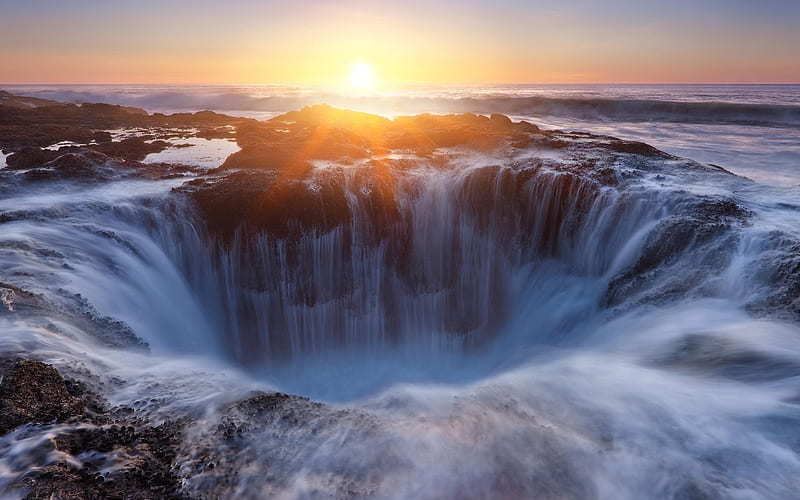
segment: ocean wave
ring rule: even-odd
[[[800,106],[769,104],[748,104],[717,102],[698,102],[676,101],[566,98],[527,97],[515,98],[487,99],[483,102],[473,99],[470,104],[479,109],[483,107],[492,111],[513,114],[560,116],[594,119],[610,119],[624,121],[662,121],[696,123],[728,123],[749,125],[800,126]]]

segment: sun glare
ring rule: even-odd
[[[363,62],[355,62],[350,66],[349,79],[349,84],[352,89],[362,91],[374,89],[376,82],[372,67],[370,64]]]

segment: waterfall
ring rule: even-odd
[[[752,490],[781,498],[793,490],[800,465],[796,453],[798,330],[791,320],[797,264],[797,210],[774,204],[767,193],[754,193],[748,180],[696,165],[634,170],[638,165],[618,164],[613,178],[600,179],[544,161],[517,161],[473,155],[442,164],[429,159],[410,160],[379,184],[370,165],[320,165],[293,186],[319,203],[312,219],[289,197],[279,225],[271,219],[262,227],[231,219],[229,232],[217,232],[181,180],[115,181],[99,185],[40,185],[1,200],[0,259],[3,298],[17,309],[0,315],[0,350],[9,355],[33,353],[70,374],[100,373],[111,404],[128,405],[155,422],[192,415],[179,466],[188,492],[259,498],[268,490],[291,498],[335,491],[351,484],[368,485],[380,498],[411,498],[423,487],[429,497],[488,496],[497,491],[525,499],[553,490],[575,497],[680,497],[701,490],[725,497]],[[241,450],[219,436],[226,403],[244,398],[251,387],[284,391],[326,401],[330,406],[285,396],[288,407],[242,416]],[[0,440],[0,487],[37,462],[53,428],[16,431]],[[319,487],[315,477],[336,477]],[[137,337],[151,346],[144,354]]]

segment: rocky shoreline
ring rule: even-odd
[[[668,184],[667,176],[734,178],[725,169],[674,157],[643,143],[577,132],[550,131],[500,115],[423,115],[393,119],[317,105],[261,122],[207,111],[166,115],[106,104],[73,105],[0,93],[0,149],[6,156],[0,193],[48,182],[99,185],[122,179],[182,181],[169,195],[185,202],[211,257],[233,254],[244,269],[242,297],[274,296],[270,327],[288,332],[293,319],[280,316],[285,309],[338,303],[357,311],[352,294],[360,277],[351,269],[332,271],[331,286],[321,287],[301,271],[297,256],[306,236],[337,235],[336,257],[345,258],[375,249],[394,286],[382,288],[420,296],[440,294],[442,309],[456,304],[458,314],[443,314],[440,323],[447,334],[469,348],[488,342],[506,319],[506,291],[496,282],[487,283],[491,314],[480,315],[457,267],[425,268],[413,240],[421,230],[403,203],[420,191],[413,169],[444,172],[474,161],[481,168],[465,169],[453,197],[463,212],[454,220],[496,240],[497,270],[509,262],[522,265],[536,258],[570,257],[581,229],[609,192],[623,192],[615,201],[623,212],[638,203],[632,192],[638,181]],[[134,405],[114,405],[105,398],[124,382],[78,366],[60,367],[56,354],[27,352],[23,342],[0,354],[0,454],[16,458],[8,493],[30,499],[155,499],[222,498],[236,490],[278,495],[291,481],[293,468],[305,467],[319,483],[307,497],[372,498],[379,491],[382,471],[407,467],[382,437],[385,448],[364,452],[372,461],[337,454],[338,463],[317,469],[308,454],[318,446],[375,436],[383,422],[365,411],[340,409],[286,393],[256,392],[213,403],[204,415],[177,412],[157,416]],[[671,186],[681,197],[678,208],[646,236],[638,259],[610,275],[599,306],[617,314],[636,306],[665,303],[678,297],[713,296],[703,279],[729,267],[732,257],[721,251],[735,244],[736,232],[751,226],[756,215],[730,197],[685,193]],[[62,322],[87,333],[105,347],[146,353],[148,346],[126,323],[98,313],[84,296],[60,291],[59,303],[19,286],[11,276],[0,276],[1,316],[10,319],[47,317],[46,330],[58,331]],[[777,231],[765,243],[777,257],[753,273],[771,291],[743,305],[754,314],[796,321],[800,316],[800,244]],[[259,303],[242,300],[237,311],[243,317],[238,362],[256,364],[307,347],[294,339],[265,340],[258,329]],[[180,139],[234,139],[240,148],[216,168],[145,161],[148,155],[180,146]],[[546,497],[562,497],[551,486],[564,476],[573,487],[564,497],[580,498],[589,494],[570,479],[579,475],[574,465],[556,456],[539,479]],[[371,305],[383,299],[382,316],[392,328],[401,324],[398,302],[388,292],[367,297]],[[0,224],[49,215],[22,208],[0,212]],[[253,488],[237,473],[250,462],[261,468],[263,484]],[[499,479],[494,491],[522,498],[531,491]],[[537,428],[545,450],[555,441],[549,427]],[[606,438],[586,439],[598,454],[610,447]],[[293,279],[285,288],[273,262],[280,262]],[[576,276],[602,272],[569,262]],[[252,450],[252,440],[266,441],[267,457]],[[703,365],[704,359],[692,351],[684,364]],[[302,446],[282,438],[302,430]],[[454,255],[463,249],[456,243],[442,251]]]
[[[216,424],[206,424],[210,430],[200,451],[189,443],[189,428],[197,423],[193,418],[185,417],[153,423],[129,406],[110,406],[105,399],[82,382],[63,378],[55,368],[39,361],[2,359],[0,376],[0,435],[6,434],[5,441],[0,443],[0,452],[7,452],[15,440],[25,440],[28,428],[50,428],[47,438],[37,443],[34,456],[26,459],[41,464],[22,473],[7,489],[10,494],[23,493],[26,499],[94,500],[131,499],[189,499],[194,497],[182,491],[186,475],[196,478],[204,476],[221,494],[235,477],[227,477],[233,471],[223,463],[235,454],[232,449],[247,447],[247,438],[271,426],[279,427],[308,425],[326,414],[331,418],[338,418],[331,409],[303,398],[279,393],[257,393],[222,407]],[[198,498],[215,498],[213,489]],[[215,467],[220,467],[220,474],[215,474]]]

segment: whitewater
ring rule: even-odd
[[[85,369],[104,380],[103,395],[114,405],[129,405],[154,422],[187,415],[198,420],[188,432],[186,457],[179,467],[185,493],[201,498],[794,498],[800,490],[800,182],[800,86],[481,86],[404,88],[358,97],[308,86],[7,86],[11,93],[71,102],[105,102],[165,113],[204,110],[264,119],[320,102],[392,117],[421,113],[502,113],[549,130],[578,131],[645,142],[670,154],[605,156],[594,151],[595,136],[563,135],[564,149],[539,146],[511,153],[451,152],[445,168],[429,159],[391,157],[405,166],[393,173],[398,219],[376,224],[359,164],[316,161],[305,185],[320,191],[332,177],[341,184],[352,219],[330,231],[305,229],[284,238],[269,234],[235,234],[233,243],[211,240],[194,207],[174,193],[189,189],[185,177],[147,180],[113,176],[105,183],[17,182],[9,176],[0,188],[0,278],[46,299],[54,308],[46,315],[1,316],[0,352],[6,357],[31,353],[76,377]],[[221,446],[213,437],[220,408],[255,391],[282,391],[327,404],[330,414],[314,408],[312,423],[293,427],[281,422],[248,435],[247,448],[223,456],[212,471],[196,457]],[[58,452],[41,450],[59,425],[23,428],[0,438],[0,491],[26,470],[55,460]],[[240,149],[232,139],[195,139],[190,145],[150,155],[144,162],[178,161],[212,170]],[[77,312],[107,319],[106,335],[64,319]],[[572,176],[581,166],[583,149],[605,171]]]

